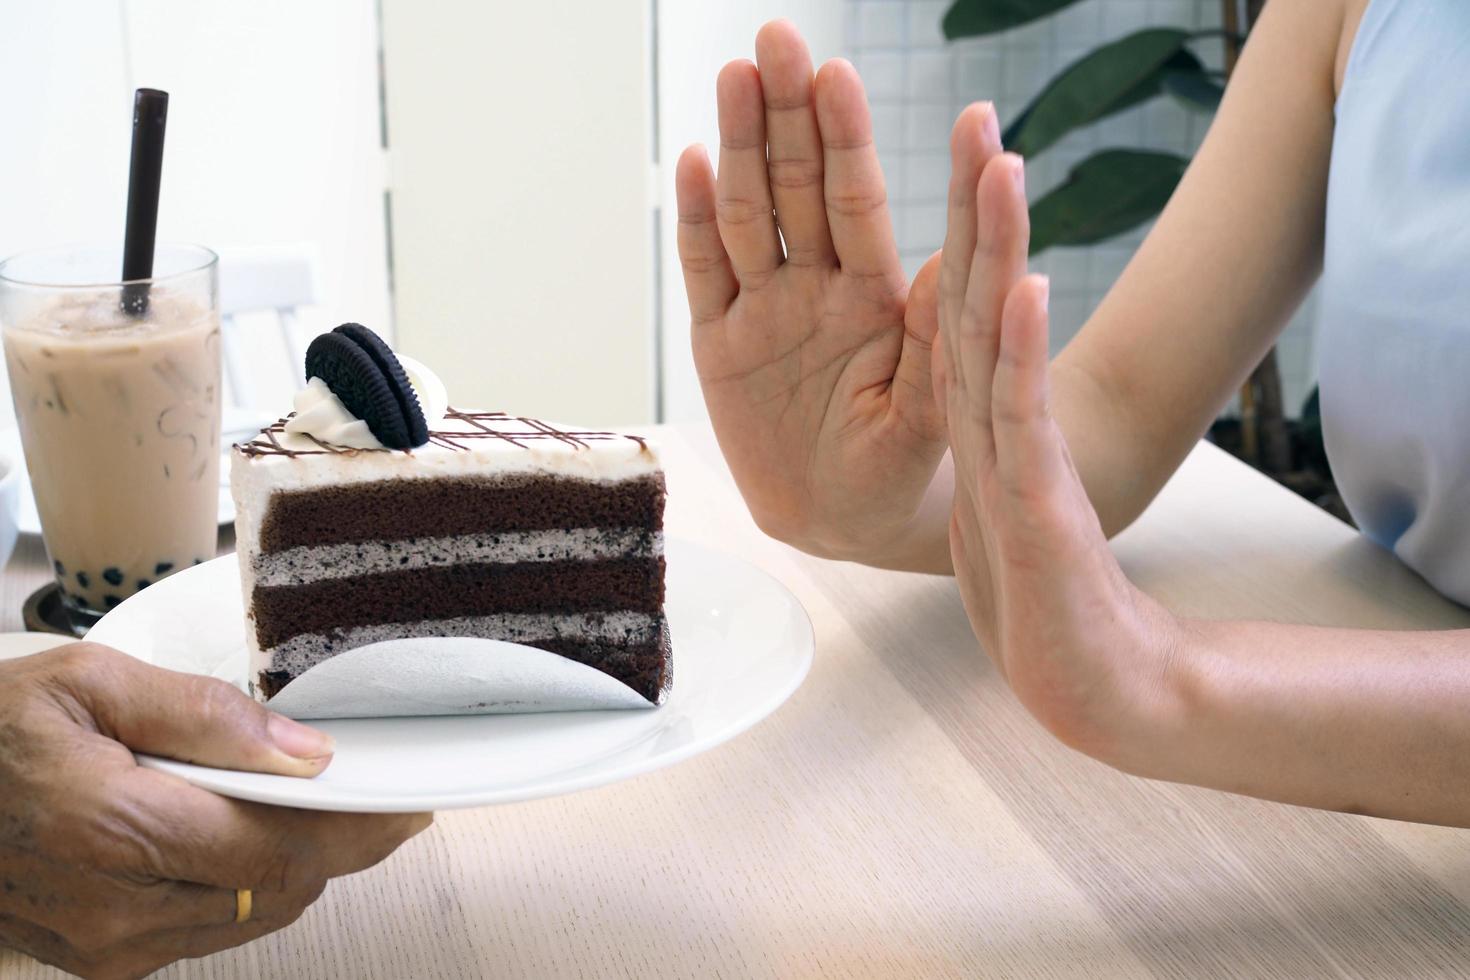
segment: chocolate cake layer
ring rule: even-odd
[[[521,531],[300,547],[256,556],[252,565],[257,586],[301,585],[325,579],[350,577],[419,568],[460,564],[511,563],[534,561],[593,561],[621,558],[653,558],[663,553],[663,533],[643,528],[578,528],[535,531]]]
[[[591,561],[556,561],[503,564],[463,564],[321,580],[300,585],[255,587],[251,604],[259,648],[265,652],[294,636],[362,626],[481,615],[498,612],[561,613],[631,610],[652,615],[661,614],[664,598],[664,558],[660,557]]]
[[[651,640],[635,645],[618,645],[568,636],[552,637],[528,644],[560,655],[595,668],[625,683],[641,696],[656,704],[671,681],[672,656],[668,631],[665,623]],[[256,681],[265,697],[273,697],[299,673],[294,671],[267,670],[260,673]]]
[[[264,554],[304,546],[501,532],[586,527],[661,527],[665,488],[662,474],[612,482],[594,481],[530,474],[508,474],[491,478],[471,477],[390,480],[365,483],[326,486],[302,491],[284,491],[273,494],[259,532],[259,553]]]

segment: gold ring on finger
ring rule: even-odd
[[[247,922],[251,917],[253,905],[253,898],[252,889],[236,889],[236,910],[234,922],[238,924]]]

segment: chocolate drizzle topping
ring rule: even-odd
[[[429,443],[454,451],[470,452],[473,443],[482,440],[497,439],[523,449],[529,449],[533,443],[552,441],[563,443],[580,450],[590,448],[590,443],[626,440],[637,443],[641,449],[647,450],[646,440],[638,436],[596,431],[561,430],[541,420],[510,416],[504,413],[461,412],[452,408],[446,411],[445,418],[464,424],[465,429],[456,431],[429,430]],[[322,442],[308,435],[299,435],[315,445],[316,449],[291,449],[281,444],[280,437],[284,432],[288,416],[269,426],[253,439],[235,446],[247,458],[271,456],[298,457],[316,455],[355,455],[361,453],[395,453],[412,454],[413,450],[350,448]]]

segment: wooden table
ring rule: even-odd
[[[769,720],[733,743],[669,770],[571,797],[440,815],[435,826],[373,871],[337,882],[295,926],[252,945],[166,970],[167,977],[335,977],[1158,976],[1426,976],[1470,974],[1470,838],[1457,831],[1316,812],[1123,776],[1054,742],[1018,705],[973,641],[952,581],[814,560],[761,537],[744,510],[708,433],[661,431],[668,464],[670,531],[736,553],[770,570],[801,598],[816,625],[817,661],[803,688]],[[1470,613],[1439,598],[1415,576],[1350,529],[1211,447],[1202,444],[1144,517],[1115,543],[1128,573],[1180,613],[1408,629],[1467,626]],[[3,578],[4,629],[19,628],[19,601],[46,573],[35,543],[24,545]],[[0,976],[30,979],[48,972],[0,953]]]

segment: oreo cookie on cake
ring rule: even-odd
[[[306,377],[320,379],[342,403],[348,412],[364,422],[377,440],[389,449],[408,449],[423,445],[428,441],[428,428],[420,405],[407,374],[396,356],[378,336],[359,324],[348,323],[316,338],[306,352]]]
[[[269,697],[315,664],[357,646],[399,637],[476,636],[532,645],[598,668],[657,704],[670,684],[671,655],[664,611],[663,510],[666,484],[654,449],[639,437],[568,427],[502,413],[449,409],[442,384],[426,367],[395,353],[375,334],[359,324],[346,324],[312,341],[306,357],[307,386],[297,395],[295,412],[232,451],[231,480],[253,686],[258,696]]]

